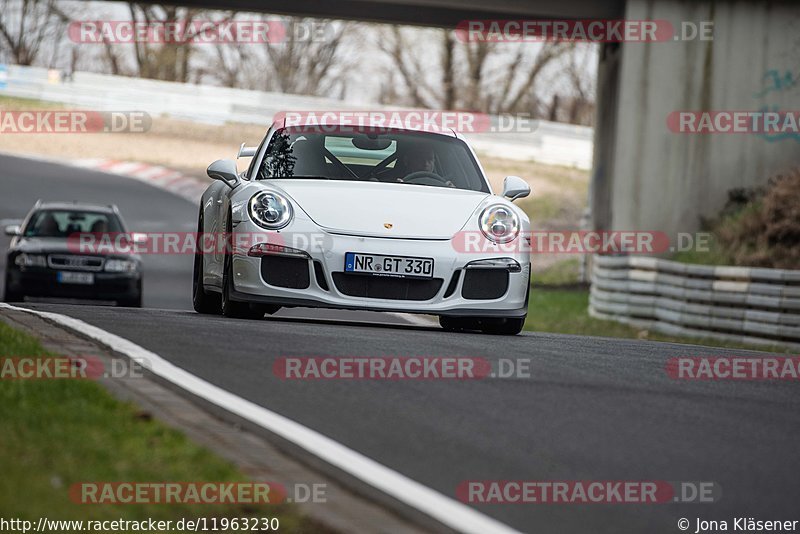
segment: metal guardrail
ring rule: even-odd
[[[800,271],[758,268],[692,265],[654,258],[633,256],[594,256],[593,261],[589,313],[597,318],[614,320],[663,333],[697,337],[707,337],[759,345],[769,344],[800,348]]]
[[[154,116],[165,116],[214,124],[230,122],[258,124],[268,127],[277,112],[292,110],[304,111],[395,110],[400,108],[360,102],[351,102],[327,98],[179,83],[84,72],[75,72],[71,81],[62,80],[60,71],[14,65],[0,65],[0,95],[4,95],[66,104],[70,106],[99,111],[118,111],[131,110],[144,111]],[[546,121],[537,121],[535,132],[476,133],[466,135],[477,151],[489,156],[590,169],[592,164],[593,128]]]

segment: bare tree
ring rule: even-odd
[[[202,49],[203,66],[198,68],[195,74],[198,79],[209,78],[225,86],[289,93],[327,96],[344,93],[346,77],[352,58],[344,48],[345,42],[359,32],[358,24],[303,18],[286,18],[279,21],[271,20],[282,24],[285,35],[280,41],[261,43],[225,43]],[[269,20],[267,16],[260,16],[259,20],[265,22]],[[236,13],[229,13],[229,17],[235,20]],[[315,33],[311,28],[324,31]]]
[[[182,37],[174,42],[163,43],[144,41],[137,41],[133,43],[133,54],[136,71],[134,74],[140,77],[179,82],[188,82],[190,75],[190,60],[195,48],[193,40],[196,36],[192,28],[192,23],[206,12],[199,10],[168,5],[130,3],[129,8],[131,19],[134,23],[155,24],[174,22],[186,29]],[[108,54],[110,60],[116,64],[115,70],[119,68],[119,56],[112,50]]]
[[[572,94],[569,101],[569,109],[567,115],[567,122],[574,124],[592,125],[595,105],[595,77],[590,73],[589,62],[596,60],[588,47],[578,49],[570,56],[568,65],[565,70],[565,74],[570,84]]]
[[[550,102],[545,114],[549,120],[584,125],[592,125],[594,119],[595,101],[595,79],[594,66],[597,61],[597,49],[591,44],[576,44],[569,54],[565,56],[558,66],[557,75],[552,78],[550,85]]]
[[[486,110],[492,95],[490,88],[485,86],[485,78],[487,63],[497,43],[476,41],[462,44],[462,51],[466,58],[466,86],[464,98],[464,102],[469,109]],[[442,39],[455,41],[452,32],[446,32]]]
[[[404,29],[395,26],[381,33],[379,45],[389,60],[388,75],[392,76],[396,73],[402,81],[406,99],[395,99],[395,103],[431,108],[464,109],[494,113],[539,112],[536,86],[545,68],[570,50],[573,45],[566,43],[545,43],[538,48],[523,44],[502,47],[499,43],[475,41],[459,42],[450,30],[436,30],[432,33],[421,34],[419,30]],[[423,63],[430,55],[425,53],[424,47],[440,47],[439,61]],[[393,100],[384,94],[380,99],[387,101]],[[442,73],[440,77],[430,74],[437,71]]]
[[[431,108],[440,107],[442,98],[439,92],[429,85],[428,68],[423,67],[420,61],[420,55],[413,49],[412,44],[413,39],[409,39],[404,31],[399,26],[391,26],[388,31],[382,32],[378,43],[380,47],[388,56],[392,63],[388,75],[393,76],[396,71],[403,84],[412,106]],[[449,80],[448,90],[453,91],[452,68],[449,74],[442,70],[446,81]],[[448,55],[446,50],[444,55],[446,64]],[[450,63],[455,62],[450,55]],[[385,99],[385,94],[380,98]]]
[[[208,78],[224,86],[233,88],[240,87],[251,88],[245,79],[245,74],[251,70],[249,66],[252,44],[236,42],[220,42],[200,47],[200,56],[201,61],[199,65],[195,65],[191,72],[193,82],[199,83]],[[233,11],[223,13],[222,22],[235,21],[238,13]]]
[[[105,34],[103,37],[103,58],[110,69],[111,75],[119,75],[124,74],[121,65],[121,60],[113,44],[109,42]]]
[[[57,6],[55,0],[0,0],[0,49],[13,62],[20,65],[32,65],[37,59],[42,49],[41,45],[63,39],[69,19]]]
[[[514,113],[527,110],[541,115],[536,89],[536,85],[545,69],[558,58],[571,51],[574,47],[573,43],[560,43],[546,42],[541,46],[526,69],[516,68],[511,68],[512,82],[502,96],[498,104],[489,112],[498,113]]]
[[[223,86],[234,88],[240,86],[240,75],[242,72],[242,67],[248,63],[249,54],[241,45],[227,46],[218,43],[213,49],[216,60],[214,64],[215,68],[209,73],[219,80]]]
[[[285,27],[287,38],[284,43],[268,43],[264,46],[266,75],[266,89],[286,93],[317,95],[329,95],[343,84],[347,65],[341,49],[346,36],[350,31],[356,31],[356,26],[351,23],[340,23],[302,18],[290,18],[285,20]],[[315,24],[325,24],[324,38],[313,38],[295,39],[299,34],[311,35],[301,28]]]

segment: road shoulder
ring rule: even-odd
[[[332,478],[291,457],[264,438],[239,425],[220,418],[168,388],[152,375],[143,376],[104,377],[97,379],[115,398],[136,404],[145,413],[182,432],[190,439],[231,462],[254,481],[267,481],[280,483],[287,487],[296,484],[325,484],[326,503],[294,503],[301,513],[335,531],[348,532],[391,532],[410,533],[434,531],[439,529],[425,529],[362,496],[355,493]],[[108,369],[112,361],[120,357],[93,341],[33,314],[6,308],[0,310],[0,319],[7,324],[37,338],[45,349],[55,354],[70,356],[92,356],[102,360]]]

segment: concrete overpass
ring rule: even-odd
[[[724,204],[729,189],[761,184],[772,174],[800,164],[800,135],[766,137],[749,134],[703,136],[671,133],[665,121],[671,112],[681,110],[800,110],[800,3],[793,0],[539,0],[292,0],[175,0],[184,5],[257,11],[291,15],[340,18],[389,23],[454,27],[459,21],[476,18],[489,19],[549,18],[666,19],[678,28],[682,21],[713,21],[715,39],[708,41],[600,44],[594,164],[590,199],[594,227],[600,229],[644,229],[670,232],[697,230],[702,216],[712,215]]]
[[[473,19],[566,18],[619,18],[624,14],[625,0],[604,0],[599,2],[590,0],[563,0],[553,1],[531,0],[497,0],[490,2],[482,0],[269,0],[175,0],[171,2],[183,5],[228,10],[233,9],[289,15],[357,20],[373,22],[444,27],[455,27],[459,21]]]

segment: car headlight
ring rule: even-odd
[[[495,205],[485,208],[479,217],[479,225],[482,232],[490,241],[501,244],[513,241],[519,233],[520,229],[520,223],[519,218],[509,207],[502,205]]]
[[[288,225],[292,218],[293,212],[291,205],[285,197],[279,194],[272,192],[259,192],[250,199],[248,206],[249,215],[255,223],[264,228],[274,230],[280,229]]]
[[[105,271],[108,272],[122,273],[127,272],[135,272],[137,265],[135,261],[131,260],[108,259],[105,263]]]
[[[22,267],[47,267],[46,255],[30,254],[22,253],[17,256],[14,261],[15,265]]]

